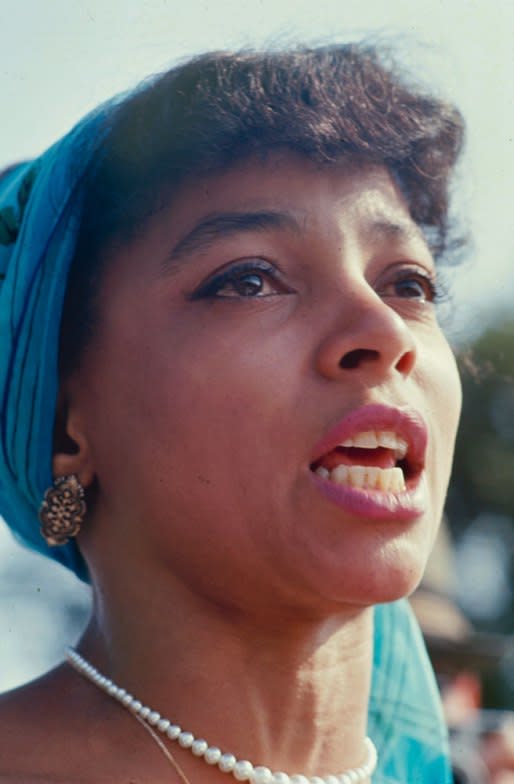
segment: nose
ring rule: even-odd
[[[357,377],[375,386],[390,378],[407,378],[415,367],[417,355],[416,341],[409,323],[385,301],[369,286],[363,282],[357,291],[347,292],[334,306],[338,314],[318,348],[316,362],[318,372],[328,379],[336,379]]]

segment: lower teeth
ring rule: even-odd
[[[401,492],[405,490],[405,484],[403,472],[400,467],[396,467],[383,469],[378,467],[353,465],[349,466],[340,464],[330,471],[322,466],[315,469],[316,474],[337,484],[342,484],[358,488],[379,490],[383,492]]]

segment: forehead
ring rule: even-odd
[[[173,234],[178,240],[176,251],[178,255],[189,250],[191,246],[210,241],[216,235],[226,235],[240,230],[287,229],[298,233],[318,228],[327,231],[330,225],[339,232],[359,226],[368,234],[401,238],[422,238],[422,233],[410,217],[408,207],[399,188],[385,167],[360,164],[351,161],[327,165],[320,165],[287,152],[273,153],[263,159],[247,159],[221,173],[193,178],[180,187],[169,207],[168,216],[172,218]]]
[[[198,254],[227,241],[239,242],[239,247],[224,248],[229,252],[246,251],[252,243],[251,236],[289,236],[302,243],[334,241],[340,247],[356,238],[375,248],[385,243],[397,245],[415,242],[424,251],[428,251],[421,231],[410,217],[408,207],[399,188],[385,167],[359,164],[352,161],[322,165],[286,151],[268,154],[265,159],[249,158],[220,173],[191,177],[176,190],[171,200],[145,224],[134,240],[110,258],[126,265],[133,259],[141,274],[141,258],[155,260],[162,274],[174,273]]]

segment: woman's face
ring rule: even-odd
[[[154,217],[136,241],[111,255],[101,288],[99,328],[70,387],[99,487],[92,524],[101,549],[111,541],[139,571],[168,570],[192,590],[235,606],[313,608],[373,603],[393,599],[413,589],[420,577],[442,512],[460,406],[460,386],[452,354],[438,325],[433,300],[434,262],[396,186],[382,167],[319,166],[285,153],[243,162],[224,174],[191,181],[181,189],[172,205]],[[374,468],[366,480],[359,466]]]

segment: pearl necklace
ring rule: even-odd
[[[300,774],[290,775],[283,772],[272,772],[269,768],[262,766],[255,766],[247,760],[238,760],[232,753],[223,753],[219,748],[209,745],[205,739],[196,739],[194,735],[169,720],[147,706],[102,674],[76,651],[71,647],[66,649],[67,660],[77,671],[131,712],[150,729],[155,728],[172,741],[177,741],[182,748],[190,750],[194,756],[203,760],[210,765],[216,765],[220,771],[231,774],[237,781],[248,781],[252,784],[360,784],[373,774],[377,764],[377,750],[369,737],[365,738],[366,758],[362,765],[335,775],[316,776],[308,777]]]

